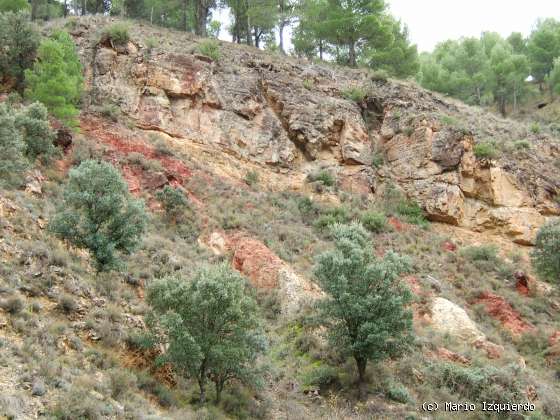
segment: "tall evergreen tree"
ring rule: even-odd
[[[32,70],[26,70],[25,79],[27,86],[25,94],[28,99],[41,102],[45,105],[53,115],[69,125],[76,124],[75,118],[78,113],[77,106],[81,97],[83,81],[82,72],[82,67],[76,52],[74,42],[68,33],[60,31],[53,34],[50,38],[43,41],[38,49],[38,59]]]
[[[23,12],[17,13],[8,12],[6,13],[0,13],[0,53],[0,82],[5,82],[7,78],[12,78],[16,89],[23,94],[24,84],[24,72],[33,65],[39,44],[39,37],[38,33],[29,21],[29,16]]]

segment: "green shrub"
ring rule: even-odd
[[[492,159],[497,157],[498,155],[495,144],[488,142],[482,142],[475,145],[473,149],[474,154],[477,158],[481,158]]]
[[[346,89],[342,91],[342,96],[347,99],[356,102],[361,102],[366,98],[367,94],[364,90],[363,88],[354,86]]]
[[[326,231],[333,225],[337,223],[341,223],[342,224],[350,222],[350,216],[347,209],[343,207],[334,207],[326,210],[318,217],[314,224],[314,227],[321,231]]]
[[[118,22],[113,24],[109,26],[104,29],[101,35],[100,41],[101,43],[110,42],[113,47],[118,45],[121,46],[126,44],[130,40],[129,29],[128,24]]]
[[[16,119],[13,113],[7,108],[5,104],[0,104],[0,185],[7,187],[21,185],[23,180],[23,173],[29,164],[25,161],[24,155],[26,148],[21,132],[16,126]]]
[[[79,167],[72,169],[69,174],[69,180],[64,190],[64,198],[56,214],[51,220],[49,227],[52,232],[76,246],[89,250],[95,261],[97,270],[101,271],[118,267],[121,262],[117,255],[119,251],[126,254],[131,253],[139,243],[146,227],[147,218],[143,202],[135,199],[129,193],[128,186],[121,176],[117,169],[107,162],[98,162],[89,160],[81,163]]]
[[[131,390],[136,387],[136,378],[134,374],[129,371],[123,369],[117,368],[112,368],[108,373],[111,391],[111,395],[113,399],[118,399]]]
[[[468,259],[472,261],[480,261],[497,262],[499,258],[498,257],[498,249],[496,245],[482,245],[480,246],[471,246],[466,248],[461,251],[461,255]]]
[[[403,386],[399,384],[393,384],[389,386],[386,392],[386,396],[391,400],[405,404],[411,400],[410,394],[407,389]]]
[[[121,114],[121,110],[117,105],[113,104],[103,104],[102,106],[98,108],[99,113],[103,116],[115,122],[117,121]]]
[[[336,368],[325,364],[317,363],[313,367],[303,374],[302,381],[304,389],[319,389],[323,390],[329,387],[337,384],[339,380],[338,372]]]
[[[522,400],[524,397],[524,388],[521,383],[519,371],[519,368],[515,366],[508,366],[504,368],[499,368],[491,366],[483,367],[465,367],[450,363],[441,363],[439,364],[431,364],[427,370],[431,383],[437,387],[446,387],[452,392],[463,398],[478,402],[482,401],[502,403]]]
[[[59,299],[58,302],[58,307],[64,312],[68,314],[73,312],[78,308],[78,304],[76,302],[73,296],[66,294],[62,294]]]
[[[252,170],[246,173],[244,179],[245,183],[250,186],[256,185],[259,181],[259,177],[257,172]]]
[[[0,50],[0,84],[4,81],[4,77],[10,77],[14,79],[15,83],[15,87],[19,93],[23,93],[24,81],[24,72],[33,66],[40,38],[39,34],[30,22],[28,14],[22,12],[18,13],[6,12],[8,13],[0,13],[0,38],[2,47]],[[8,5],[14,5],[13,0],[8,0]]]
[[[158,43],[158,41],[156,38],[152,37],[148,37],[146,40],[146,48],[150,51],[157,47]]]
[[[398,215],[403,217],[406,222],[424,227],[427,226],[428,223],[424,215],[422,208],[415,202],[408,200],[401,200],[397,205],[395,210]]]
[[[531,132],[531,133],[535,134],[539,134],[541,132],[541,128],[539,123],[537,122],[533,122],[530,126],[529,128]]]
[[[312,90],[314,83],[313,79],[304,79],[303,81],[303,85],[305,89],[310,90]]]
[[[48,161],[56,152],[55,146],[53,145],[54,135],[50,127],[48,119],[48,113],[46,108],[42,103],[36,102],[24,108],[16,117],[16,126],[22,131],[24,141],[26,144],[26,155],[33,160],[40,156],[44,161]]]
[[[197,51],[201,54],[206,56],[210,58],[215,62],[219,61],[221,57],[220,46],[219,42],[215,40],[211,39],[209,40],[205,40],[201,41],[197,47]]]
[[[309,182],[320,182],[325,186],[330,187],[334,185],[335,183],[335,179],[334,177],[329,171],[325,170],[318,171],[320,172],[309,174],[307,178]]]
[[[68,125],[73,126],[77,124],[76,117],[78,113],[77,107],[81,98],[83,84],[82,67],[76,51],[75,43],[68,33],[61,31],[57,31],[50,38],[43,40],[38,50],[38,58],[35,62],[32,70],[25,70],[25,77],[26,86],[25,95],[29,100],[42,102],[53,115]]]
[[[540,228],[537,234],[535,245],[532,255],[532,264],[535,270],[543,280],[551,282],[560,282],[560,221],[553,221],[546,224]]]
[[[382,154],[375,154],[372,158],[372,165],[374,168],[378,168],[382,166],[384,163],[384,158]]]
[[[378,233],[382,232],[386,230],[388,225],[386,216],[382,212],[368,211],[363,213],[362,213],[360,217],[360,221],[367,230],[371,232]]]
[[[174,188],[168,185],[167,185],[156,193],[156,197],[160,202],[165,211],[168,218],[175,221],[183,214],[188,207],[188,201],[186,197],[184,192],[177,188]]]
[[[24,305],[22,299],[16,296],[12,297],[11,297],[0,303],[0,307],[5,311],[12,315],[14,315],[22,311]]]
[[[525,140],[518,140],[513,143],[515,150],[527,150],[531,148],[531,145],[529,141]]]

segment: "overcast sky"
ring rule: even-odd
[[[528,36],[536,20],[540,17],[553,17],[560,20],[560,0],[408,0],[387,0],[392,14],[408,25],[411,41],[418,45],[419,51],[431,51],[437,43],[449,39],[456,39],[462,36],[478,36],[484,31],[494,31],[499,33],[503,36],[507,36],[512,32],[520,32]],[[220,10],[215,17],[223,22],[220,38],[231,42],[231,36],[226,32],[230,20],[228,10]],[[290,31],[286,30],[286,45],[290,48]]]
[[[520,32],[526,35],[530,33],[532,26],[539,17],[552,17],[560,20],[560,0],[410,0],[387,0],[392,14],[408,25],[412,42],[417,44],[420,51],[431,51],[437,43],[447,39],[456,39],[462,36],[478,36],[484,31],[494,31],[499,33],[503,36],[507,36],[512,32]]]

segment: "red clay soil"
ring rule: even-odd
[[[108,156],[113,163],[117,163],[119,157],[126,156],[132,153],[141,153],[145,158],[159,161],[165,171],[170,184],[176,186],[180,185],[192,175],[191,170],[181,161],[172,157],[159,154],[152,146],[147,144],[140,139],[129,135],[119,133],[119,127],[115,125],[98,118],[90,116],[83,116],[81,120],[80,126],[83,133],[88,136],[103,144],[109,148]],[[129,168],[124,174],[125,178],[131,187],[131,192],[143,185],[146,181],[142,179],[142,173],[135,173]]]
[[[443,347],[439,347],[435,352],[430,352],[429,355],[433,357],[441,360],[445,360],[464,365],[468,365],[471,363],[469,359],[459,354],[449,350]]]
[[[521,271],[517,271],[513,274],[516,280],[516,289],[521,295],[528,296],[530,293],[531,286],[534,281],[530,276]]]
[[[454,243],[450,241],[445,241],[442,245],[442,249],[446,251],[453,252],[457,250],[457,245]]]
[[[233,265],[235,269],[247,276],[254,287],[266,289],[273,289],[278,287],[278,273],[283,264],[280,258],[261,242],[248,236],[245,233],[240,232],[230,235],[227,239],[228,243],[227,246],[233,253]]]
[[[502,297],[489,292],[482,292],[474,303],[476,304],[480,303],[484,305],[487,313],[494,318],[501,322],[502,326],[513,334],[517,335],[534,330],[534,326],[522,319],[520,314],[512,308],[512,306]]]
[[[402,232],[404,229],[405,231],[405,226],[398,218],[394,217],[390,217],[388,220],[388,223],[398,232]]]

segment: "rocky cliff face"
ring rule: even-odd
[[[489,116],[468,107],[446,100],[407,83],[380,80],[363,71],[317,65],[284,57],[276,57],[242,47],[223,48],[218,62],[197,53],[197,40],[185,34],[168,39],[163,31],[155,34],[162,48],[148,49],[141,25],[133,30],[131,43],[117,48],[99,42],[89,25],[103,26],[108,21],[100,19],[89,24],[82,21],[73,31],[87,70],[87,88],[90,105],[114,104],[141,129],[160,131],[180,141],[196,143],[283,174],[305,174],[322,167],[336,174],[340,187],[360,194],[376,194],[389,184],[395,184],[423,207],[431,220],[482,231],[502,234],[521,244],[531,244],[538,229],[547,219],[560,215],[558,165],[560,161],[560,145],[545,135],[534,135],[523,125]],[[505,150],[498,159],[477,159],[473,150],[475,143],[494,139]],[[344,92],[352,88],[362,89],[367,94],[357,102],[345,98]],[[510,142],[527,138],[531,143],[530,150],[516,150]],[[293,184],[292,189],[302,189],[302,184]]]

